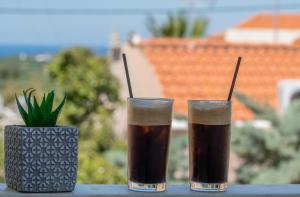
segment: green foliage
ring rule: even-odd
[[[111,149],[116,142],[112,126],[112,116],[115,109],[121,102],[118,94],[119,86],[119,82],[112,74],[108,66],[105,58],[96,56],[91,50],[79,47],[75,47],[63,51],[55,56],[48,66],[48,71],[51,77],[55,82],[57,86],[61,88],[66,94],[68,101],[65,106],[62,116],[63,121],[79,127],[80,146],[79,157],[82,163],[79,167],[79,182],[84,183],[125,183],[125,179],[121,171],[103,156]],[[103,168],[98,168],[103,165]]]
[[[195,19],[193,26],[192,25],[191,37],[200,37],[204,35],[205,33],[206,28],[208,23],[206,22],[208,21],[201,19],[203,18],[199,18]]]
[[[60,121],[66,124],[77,125],[80,129],[78,183],[126,183],[126,167],[120,167],[126,165],[127,159],[121,158],[125,163],[121,164],[118,155],[126,152],[126,146],[115,139],[112,129],[112,114],[116,106],[120,103],[118,93],[119,83],[112,75],[107,64],[105,58],[96,56],[88,49],[77,47],[76,48],[68,49],[56,55],[47,67],[44,62],[37,62],[34,57],[28,57],[24,59],[17,57],[0,57],[0,89],[5,101],[6,105],[14,104],[15,98],[15,92],[21,92],[24,87],[32,87],[37,90],[35,94],[37,98],[43,98],[41,90],[53,88],[56,82],[56,88],[57,92],[65,92],[68,99],[64,106],[64,112],[60,117]],[[0,156],[3,159],[3,129],[0,129]],[[0,159],[0,181],[4,182],[3,161],[5,161]],[[58,101],[64,97],[57,93]]]
[[[204,35],[207,26],[207,22],[205,19],[199,18],[195,19],[193,22],[189,23],[187,17],[184,13],[181,13],[177,14],[169,14],[168,18],[166,22],[162,24],[158,24],[160,23],[152,17],[149,17],[146,25],[150,33],[155,37],[181,37],[179,38],[186,37],[199,37]]]
[[[243,163],[237,171],[237,182],[242,183],[300,183],[300,168],[299,164],[300,160],[300,123],[299,119],[300,115],[300,105],[299,101],[294,101],[287,112],[279,116],[275,112],[269,105],[262,105],[255,102],[247,96],[239,94],[237,98],[256,114],[256,118],[268,120],[272,123],[272,127],[268,129],[256,128],[250,123],[246,123],[241,127],[234,127],[233,130],[232,140],[233,148],[236,153],[243,161]]]
[[[117,167],[121,170],[120,171],[125,178],[127,175],[127,151],[123,149],[112,149],[107,151],[106,151],[104,156],[105,156],[106,159],[112,163]]]
[[[244,94],[240,93],[235,93],[235,97],[243,103],[245,104],[247,108],[248,108],[256,115],[256,119],[269,120],[274,126],[278,126],[279,122],[279,118],[276,113],[274,109],[267,103],[258,103],[254,101],[250,98]]]
[[[124,175],[119,171],[117,167],[114,166],[109,162],[105,159],[104,159],[102,155],[94,153],[87,153],[83,154],[79,154],[79,164],[78,179],[78,183],[91,183],[96,184],[94,183],[105,184],[116,184],[125,183],[126,179]]]
[[[35,96],[33,96],[33,101],[32,98],[32,94],[35,90],[31,88],[24,91],[23,92],[24,97],[26,105],[27,105],[27,113],[25,110],[22,106],[17,96],[15,96],[17,105],[20,113],[27,127],[52,127],[56,126],[56,124],[59,114],[61,110],[64,105],[66,99],[66,95],[56,109],[52,111],[55,94],[54,90],[48,93],[46,97],[45,98],[45,93],[44,95],[41,104],[39,105],[37,100]]]
[[[30,56],[24,59],[17,56],[13,56],[9,57],[0,57],[0,87],[1,95],[3,96],[5,104],[11,104],[15,102],[15,92],[21,91],[26,87],[31,87],[37,90],[37,96],[40,97],[43,96],[39,94],[42,90],[52,88],[52,82],[49,77],[44,71],[44,66],[45,62],[38,62],[35,58]]]
[[[184,136],[174,136],[171,141],[170,144],[169,158],[168,173],[168,180],[173,183],[179,183],[188,181],[188,164],[189,166],[188,159],[188,140],[187,136],[183,135]]]

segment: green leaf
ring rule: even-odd
[[[34,89],[30,91],[28,95],[28,99],[27,97],[28,100],[28,104],[29,102],[31,105],[31,100],[32,94],[35,90]]]
[[[36,97],[34,95],[34,100],[33,109],[34,115],[39,123],[43,124],[44,123],[43,119],[44,121],[44,117],[42,112],[38,104]]]
[[[27,112],[26,112],[20,103],[17,97],[17,95],[15,95],[17,106],[20,113],[24,122],[26,125],[27,126],[29,125],[29,121]]]
[[[24,91],[23,89],[24,98],[25,97],[27,97],[27,93],[32,90],[33,90],[33,88],[29,88]]]
[[[50,93],[49,92],[46,98],[45,103],[42,110],[44,114],[44,115],[48,116],[50,113],[51,115],[51,113],[53,106],[53,105],[55,94],[53,89]]]
[[[27,105],[29,104],[30,100],[28,100],[28,95],[27,94],[29,91],[30,96],[31,94],[30,93],[34,92],[35,90],[32,88],[28,88],[30,89],[25,89],[27,90],[23,91],[24,98]]]
[[[45,102],[45,93],[44,93],[40,107],[42,110],[44,108]]]
[[[32,126],[36,126],[38,123],[38,117],[34,110],[33,104],[31,103],[31,99],[32,93],[36,90],[31,90],[28,95],[27,98],[27,103],[28,111],[29,121]]]
[[[36,90],[32,89],[34,88],[30,88],[23,91],[24,98],[27,105],[28,122],[29,125],[34,125],[35,123],[35,118],[33,112],[33,108],[31,102],[31,97],[32,93]]]
[[[50,119],[52,124],[55,125],[56,125],[57,120],[60,112],[64,105],[66,98],[66,96],[64,96],[64,98],[57,108],[51,113],[51,117]]]

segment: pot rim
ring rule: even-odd
[[[76,126],[68,125],[59,125],[52,127],[29,127],[25,125],[5,125],[5,127],[13,127],[28,128],[76,128],[77,130],[77,127]]]

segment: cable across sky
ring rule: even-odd
[[[3,15],[139,15],[156,14],[160,15],[161,14],[165,14],[173,12],[181,11],[185,11],[191,14],[197,14],[206,13],[212,10],[206,7],[200,8],[191,8],[175,9],[177,10],[166,8],[156,8],[150,9],[152,8],[142,9],[137,8],[123,9],[119,8],[113,9],[103,8],[82,8],[78,9],[74,8],[67,9],[61,8],[32,8],[4,7],[0,7],[0,14]],[[230,13],[235,12],[240,12],[262,10],[274,10],[274,4],[266,4],[264,5],[237,6],[218,6],[214,7],[214,12]],[[279,10],[296,10],[300,8],[300,3],[291,3],[289,4],[283,4],[279,6]]]

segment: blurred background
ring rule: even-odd
[[[168,179],[172,184],[188,181],[187,99],[226,99],[237,56],[242,56],[243,60],[236,86],[233,108],[232,138],[229,179],[231,183],[300,183],[300,42],[300,2],[296,0],[243,1],[233,0],[156,0],[148,1],[128,0],[124,1],[68,0],[0,0],[0,121],[1,129],[7,124],[22,124],[14,99],[15,94],[21,95],[22,90],[35,87],[37,96],[41,96],[45,92],[55,89],[60,100],[65,92],[68,99],[60,118],[60,123],[76,125],[80,128],[79,176],[78,183],[127,183],[127,173],[126,99],[128,95],[123,66],[120,55],[123,51],[127,54],[134,95],[138,97],[166,97],[175,99],[171,144],[169,151]],[[3,159],[0,159],[0,180],[4,182]],[[0,148],[3,149],[3,130],[1,130]]]

